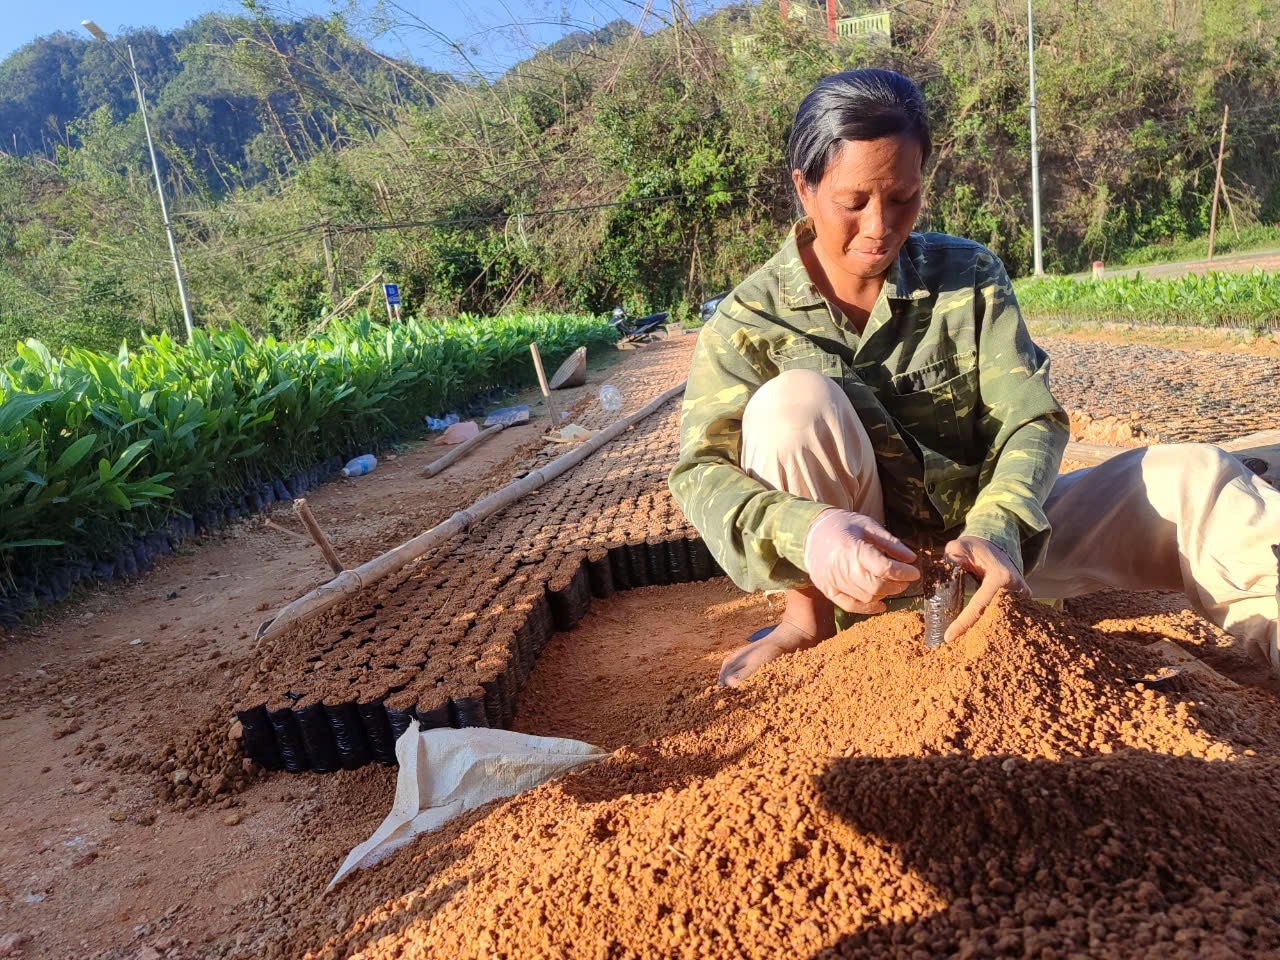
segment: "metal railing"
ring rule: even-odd
[[[760,44],[758,34],[733,36],[731,40],[732,55],[737,58],[752,58],[756,55]]]
[[[891,37],[891,18],[889,12],[883,12],[857,17],[842,18],[836,21],[837,36],[844,39],[851,38],[878,36]]]

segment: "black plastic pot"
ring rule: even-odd
[[[69,570],[64,568],[54,571],[49,578],[49,584],[53,602],[60,602],[68,596],[71,590],[72,580]]]
[[[168,535],[159,531],[154,531],[146,536],[146,543],[151,552],[154,557],[160,557],[167,556],[173,552],[173,545]]]

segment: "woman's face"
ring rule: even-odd
[[[814,224],[816,254],[831,280],[838,284],[840,272],[854,280],[869,280],[884,276],[910,233],[921,208],[922,175],[922,148],[916,140],[896,135],[872,141],[845,141],[816,187],[808,184],[799,170],[793,170],[793,180],[805,212]]]

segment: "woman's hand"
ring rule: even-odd
[[[1024,596],[1030,596],[1030,589],[1022,575],[1003,551],[991,542],[973,536],[963,536],[946,544],[945,555],[982,582],[972,598],[945,633],[944,640],[949,643],[958,638],[974,625],[1000,589]]]
[[[913,565],[915,553],[872,518],[849,511],[830,509],[819,515],[810,528],[805,543],[806,569],[814,586],[839,607],[851,613],[869,614],[884,612],[883,598],[899,594],[920,577],[920,571]]]

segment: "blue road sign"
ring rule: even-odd
[[[397,306],[401,303],[398,285],[394,283],[387,283],[383,285],[386,301],[389,306]]]

